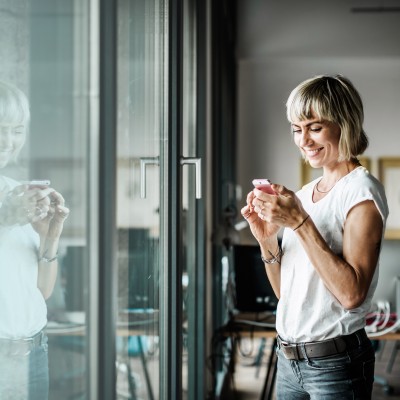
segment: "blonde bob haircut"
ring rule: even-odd
[[[287,119],[292,123],[295,121],[309,119],[313,117],[338,124],[340,128],[341,134],[339,142],[339,156],[338,161],[348,161],[353,160],[363,153],[368,146],[368,138],[363,128],[364,114],[362,101],[358,92],[350,81],[346,78],[340,75],[328,76],[330,75],[319,75],[300,83],[290,94],[286,104],[287,114]]]
[[[30,114],[29,103],[27,98],[25,94],[19,89],[15,86],[8,82],[0,81],[0,123],[7,124],[20,124],[25,125],[29,123],[30,118]]]
[[[8,82],[0,81],[0,126],[5,125],[22,125],[25,132],[25,136],[19,148],[15,148],[11,157],[11,161],[15,163],[17,162],[18,156],[23,146],[24,145],[30,119],[30,115],[29,102],[25,94],[15,86]]]

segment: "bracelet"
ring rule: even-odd
[[[42,262],[49,263],[56,261],[58,257],[58,255],[57,253],[54,257],[50,258],[48,258],[44,255],[38,259],[38,262]]]
[[[298,226],[293,229],[293,231],[295,231],[301,227],[306,221],[309,217],[309,213]]]
[[[270,259],[265,259],[261,254],[261,260],[266,264],[272,264],[276,263],[280,264],[281,262],[281,258],[283,254],[282,248],[278,245],[278,253],[275,255],[274,256],[270,250],[268,250],[268,252],[272,258]]]

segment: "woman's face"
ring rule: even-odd
[[[339,151],[340,129],[338,124],[332,122],[321,120],[313,115],[310,119],[299,121],[293,121],[291,125],[295,143],[306,157],[311,167],[317,168],[333,166],[338,163]]]
[[[4,168],[10,161],[15,159],[18,154],[23,146],[25,142],[26,136],[26,129],[24,125],[18,124],[6,124],[0,123],[0,168]]]

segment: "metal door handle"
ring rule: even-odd
[[[159,157],[149,157],[147,158],[140,158],[140,196],[142,199],[146,198],[146,169],[147,165],[159,165]]]
[[[202,196],[202,190],[201,185],[202,181],[201,180],[201,158],[181,157],[180,165],[181,164],[182,165],[186,164],[195,165],[195,178],[196,198],[201,200]]]

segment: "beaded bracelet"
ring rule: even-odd
[[[42,262],[49,263],[56,261],[58,257],[58,255],[57,253],[54,257],[50,258],[45,257],[45,255],[44,255],[38,259],[38,262]]]
[[[261,258],[264,263],[268,264],[272,264],[276,263],[280,264],[283,253],[282,249],[279,245],[278,247],[278,253],[275,255],[274,256],[270,250],[268,250],[268,252],[272,258],[270,259],[265,259],[261,254]]]

